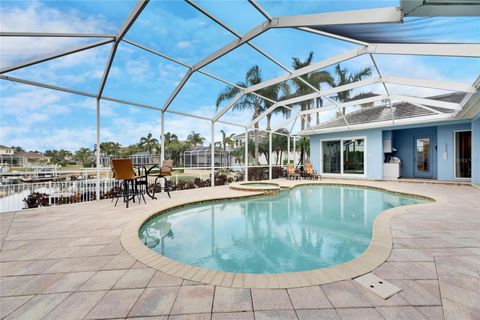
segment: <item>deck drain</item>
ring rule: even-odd
[[[363,286],[384,299],[386,299],[401,291],[401,289],[386,281],[376,276],[372,272],[359,277],[354,280]]]

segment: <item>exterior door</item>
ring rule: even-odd
[[[455,134],[455,179],[467,179],[471,178],[471,159],[472,155],[471,146],[471,131],[456,131]]]
[[[422,178],[433,178],[432,157],[432,150],[433,146],[431,137],[427,136],[422,136],[420,137],[414,137],[414,176]]]

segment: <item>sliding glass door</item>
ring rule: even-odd
[[[471,178],[471,131],[456,131],[455,134],[455,178]]]
[[[336,174],[361,175],[365,174],[365,139],[361,138],[356,139],[343,139],[326,141],[322,141],[322,164],[323,173],[330,174]]]
[[[341,141],[324,141],[322,144],[323,155],[322,153],[323,161],[323,173],[336,173],[341,174]]]

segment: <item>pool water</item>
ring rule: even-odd
[[[140,228],[139,235],[143,242],[152,249],[165,256],[183,263],[226,272],[269,274],[313,270],[342,263],[361,255],[367,248],[371,240],[373,222],[378,214],[389,208],[425,202],[426,201],[373,189],[336,186],[299,186],[273,195],[231,200],[223,200],[191,205],[173,210],[155,217],[148,221]]]

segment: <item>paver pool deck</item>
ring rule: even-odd
[[[151,200],[144,204],[134,204],[128,210],[119,204],[116,208],[109,200],[10,213],[0,213],[1,250],[0,255],[0,314],[2,319],[166,319],[258,319],[356,319],[453,319],[457,320],[480,319],[480,189],[467,185],[374,181],[331,180],[325,179],[324,183],[343,183],[379,187],[394,191],[417,194],[443,200],[426,206],[407,206],[390,219],[393,247],[387,261],[375,269],[373,273],[401,288],[401,292],[384,301],[354,281],[346,280],[326,284],[287,289],[254,289],[208,285],[176,277],[149,267],[137,260],[124,249],[121,240],[122,233],[132,220],[148,211],[159,211],[172,205],[221,197],[233,197],[245,195],[250,192],[233,190],[226,186],[173,192],[170,200],[162,193],[158,200]],[[285,185],[312,182],[280,180]]]

